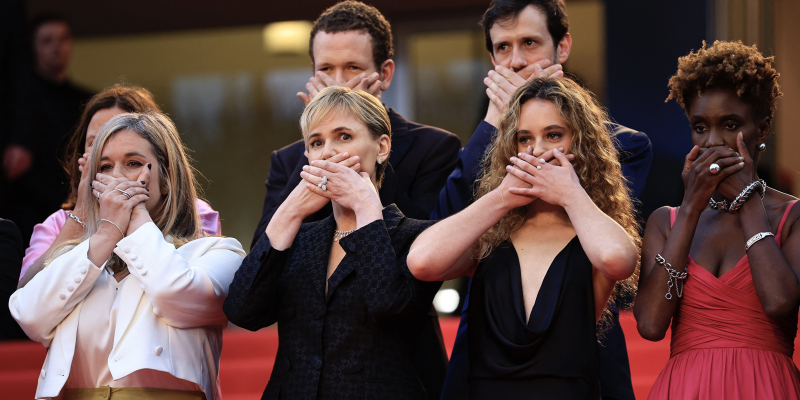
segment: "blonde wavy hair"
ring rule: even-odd
[[[177,248],[199,237],[201,230],[200,218],[195,205],[195,199],[198,195],[195,169],[191,164],[191,160],[174,124],[166,115],[152,111],[143,113],[126,113],[115,116],[104,125],[98,135],[92,148],[91,163],[88,167],[88,175],[93,176],[98,173],[103,149],[110,138],[118,132],[129,130],[136,133],[149,142],[158,162],[158,171],[151,171],[158,174],[162,187],[167,193],[163,197],[154,210],[150,212],[152,220],[165,236],[169,238]],[[88,205],[85,218],[86,227],[83,237],[65,242],[45,254],[46,265],[56,258],[90,237],[97,231],[99,216],[99,203],[93,195],[91,185],[78,194],[82,203]],[[115,272],[123,269],[126,265],[113,253],[108,265]]]
[[[607,127],[609,119],[603,107],[599,105],[592,93],[584,89],[569,78],[537,78],[520,87],[511,98],[508,109],[501,118],[499,130],[484,160],[483,172],[476,189],[476,197],[482,197],[498,187],[507,174],[506,166],[511,164],[509,159],[518,153],[517,135],[521,108],[529,100],[545,100],[554,103],[561,117],[573,133],[569,153],[574,154],[573,166],[583,188],[598,208],[615,221],[625,230],[637,246],[641,248],[641,240],[630,193],[618,159],[618,152],[614,145],[614,139]],[[484,258],[522,226],[527,210],[526,206],[514,209],[505,216],[493,227],[480,237],[474,248],[477,260]],[[635,294],[639,271],[638,264],[634,274],[624,281],[618,281],[611,299],[620,294]],[[601,332],[606,331],[609,313],[607,305],[601,320]]]

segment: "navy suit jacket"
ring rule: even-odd
[[[383,205],[395,204],[403,214],[411,218],[427,220],[435,206],[441,189],[455,167],[461,143],[457,136],[441,129],[408,121],[392,109],[388,109],[392,132],[392,147],[379,195]],[[265,185],[267,190],[261,219],[255,232],[251,248],[256,245],[277,209],[300,182],[302,167],[309,164],[302,139],[272,153],[270,171]],[[436,311],[430,306],[430,317],[419,333],[419,340],[413,364],[431,400],[438,400],[444,383],[448,359]],[[333,214],[330,203],[303,222],[319,221]]]
[[[464,209],[474,200],[474,186],[481,171],[481,164],[492,141],[496,131],[495,127],[485,121],[481,122],[465,147],[460,152],[456,168],[448,178],[445,188],[441,191],[438,203],[431,216],[432,219],[443,219]],[[615,305],[612,309],[614,316],[613,326],[602,339],[600,349],[601,373],[601,389],[603,399],[632,400],[634,399],[624,335],[618,323],[618,311]],[[635,203],[642,192],[653,156],[651,142],[645,134],[617,124],[608,123],[607,128],[615,138],[615,146],[619,152],[619,160]],[[442,400],[451,400],[468,398],[468,377],[469,373],[467,327],[469,298],[467,294],[462,311],[462,316],[453,350],[449,362],[447,375],[442,395]]]
[[[346,254],[335,271],[325,284],[332,239],[336,223],[332,215],[321,221],[302,224],[289,250],[279,251],[272,248],[266,233],[262,235],[235,275],[223,308],[230,321],[237,325],[254,331],[278,322],[279,344],[275,365],[262,399],[361,399],[392,400],[427,399],[428,395],[413,366],[420,331],[428,320],[428,309],[442,282],[422,282],[413,277],[406,264],[408,250],[415,237],[434,222],[406,218],[394,204],[383,209],[383,220],[375,220],[339,241]]]

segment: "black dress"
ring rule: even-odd
[[[510,241],[505,242],[479,264],[473,278],[469,305],[470,323],[468,327],[470,367],[470,399],[599,399],[599,349],[596,337],[592,267],[576,235],[555,258],[546,274],[529,319],[526,324],[520,265],[517,253]]]

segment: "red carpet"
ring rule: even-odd
[[[277,349],[278,340],[276,328],[270,328],[254,333],[235,328],[225,330],[220,377],[224,400],[259,400],[269,378]],[[45,356],[45,350],[39,343],[25,342],[0,342],[0,385],[3,389],[0,398],[9,400],[24,399],[33,399],[38,376]],[[666,339],[656,343],[647,341],[641,338],[636,331],[635,321],[630,313],[623,313],[621,321],[626,337],[630,360],[633,384],[637,399],[646,399],[650,388],[669,356],[669,333]],[[459,320],[455,318],[442,318],[441,325],[449,355],[454,341]],[[794,358],[796,365],[800,360],[800,356],[796,350]],[[800,345],[800,340],[795,340],[795,349]]]

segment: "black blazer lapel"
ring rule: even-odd
[[[403,118],[402,116],[392,109],[388,109],[392,132],[392,147],[389,159],[390,164],[396,169],[415,141],[415,136],[409,135],[408,132],[408,121]]]
[[[304,254],[304,258],[300,264],[302,267],[307,278],[311,283],[319,299],[324,299],[325,293],[325,283],[327,275],[327,269],[329,257],[331,249],[331,240],[335,226],[335,221],[333,215],[319,221],[311,224],[309,228],[303,231],[301,236],[298,238],[300,243],[303,243],[306,248],[301,250],[299,253]]]

